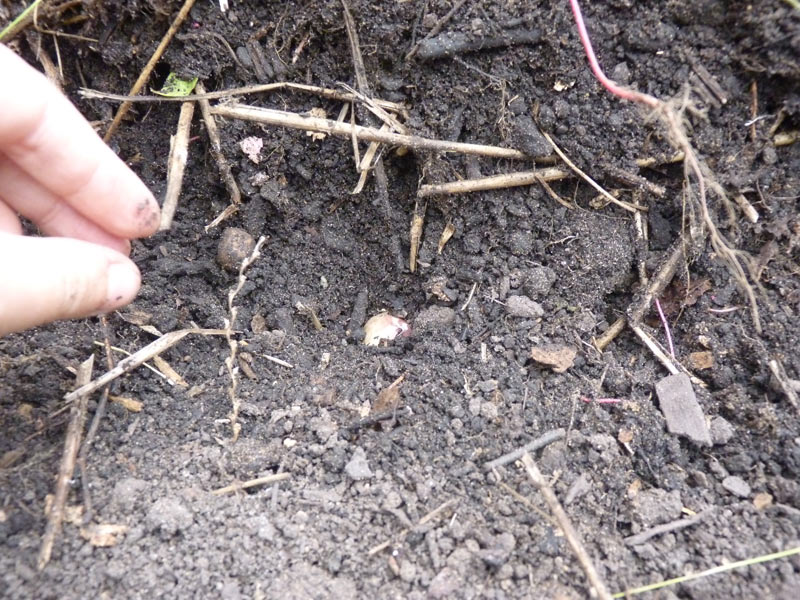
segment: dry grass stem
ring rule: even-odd
[[[198,101],[209,139],[211,152],[216,162],[220,174],[230,196],[230,205],[210,223],[205,228],[206,233],[236,211],[241,201],[241,194],[231,169],[230,164],[222,151],[221,140],[215,119],[210,110],[210,103],[206,98]],[[195,87],[201,94],[205,93],[205,89],[201,81]]]
[[[268,84],[261,84],[223,90],[193,94],[182,97],[169,97],[154,95],[123,95],[108,93],[83,87],[79,91],[79,95],[87,99],[96,99],[121,102],[137,103],[148,102],[156,103],[171,102],[184,102],[204,100],[219,100],[238,96],[288,90],[303,92],[333,100],[350,103],[359,102],[360,98],[356,94],[343,92],[334,89],[311,85],[288,82],[277,82]],[[370,98],[371,102],[384,109],[405,116],[407,115],[407,110],[402,104],[375,98]]]
[[[222,495],[258,486],[266,485],[286,480],[292,477],[290,473],[284,472],[253,479],[243,482],[229,485],[212,491],[212,495]]]
[[[486,145],[452,142],[390,132],[382,132],[378,129],[337,122],[332,120],[290,112],[245,105],[218,104],[212,107],[212,114],[224,117],[250,121],[309,131],[321,132],[344,137],[354,135],[359,139],[378,142],[398,146],[405,146],[415,150],[430,150],[440,152],[450,152],[520,160],[530,160],[529,156],[518,150]]]
[[[161,219],[159,230],[162,231],[170,229],[182,187],[184,171],[188,160],[188,145],[192,119],[194,112],[194,103],[184,102],[181,107],[176,134],[170,138],[170,149],[167,172],[167,186],[161,212]]]
[[[795,390],[781,362],[776,359],[769,359],[768,365],[773,375],[778,382],[787,398],[795,409],[796,410],[800,410],[800,399],[798,399],[798,394]]]
[[[88,401],[88,394],[80,396],[80,400],[72,405],[62,457],[57,478],[54,499],[50,509],[47,514],[47,523],[37,562],[37,568],[41,571],[49,563],[54,543],[60,532],[64,516],[66,501],[74,471],[86,420]],[[79,389],[89,383],[94,365],[94,356],[93,354],[79,366],[76,376],[76,384]]]
[[[558,203],[562,205],[571,210],[577,208],[573,204],[565,200],[558,195],[552,188],[545,179],[538,175],[537,174],[536,180],[549,196]],[[639,214],[638,210],[635,214]]]
[[[548,484],[530,455],[526,451],[521,459],[529,476],[544,498],[558,524],[584,571],[590,584],[590,597],[599,597],[603,600],[611,600],[612,597],[593,564],[577,532],[572,525],[566,513],[555,494]]]
[[[456,499],[452,499],[445,502],[435,509],[428,513],[420,519],[414,528],[404,528],[397,534],[396,539],[401,540],[415,528],[424,525],[437,517],[447,509],[456,504],[457,500]],[[375,546],[368,551],[368,556],[372,556],[391,546],[394,540],[389,540]]]
[[[560,158],[580,177],[584,180],[610,202],[628,211],[633,212],[647,209],[644,207],[619,200],[612,195],[598,184],[571,161],[555,143],[549,134],[542,132],[542,134],[551,145]]]
[[[114,368],[92,381],[65,395],[63,400],[71,402],[88,395],[126,373],[131,371],[153,357],[168,349],[190,334],[203,335],[225,335],[227,330],[213,329],[182,329],[165,334],[118,363]]]
[[[427,208],[427,203],[423,204],[421,212],[418,201],[415,206],[414,213],[412,217],[410,232],[409,265],[409,270],[413,273],[416,271],[418,252],[421,241],[425,215]]]
[[[639,324],[629,323],[631,329],[640,339],[645,345],[670,373],[675,374],[682,373],[688,376],[693,384],[703,388],[708,388],[707,384],[689,371],[676,359],[670,356],[660,343],[656,340]]]
[[[532,185],[541,181],[556,181],[572,177],[574,173],[558,168],[547,168],[543,169],[504,174],[437,184],[426,184],[419,186],[417,193],[419,198],[441,195],[450,195],[480,191],[493,190]]]

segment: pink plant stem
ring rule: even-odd
[[[675,360],[675,355],[672,337],[668,323],[661,306],[658,298],[655,298],[655,303],[661,320],[664,328],[667,341],[671,357]]]
[[[602,70],[593,49],[591,42],[581,11],[578,0],[569,0],[577,27],[580,39],[583,45],[592,70],[595,76],[606,89],[611,93],[624,99],[644,104],[653,108],[655,108],[661,105],[661,101],[654,97],[647,94],[635,91],[618,85],[607,77]]]

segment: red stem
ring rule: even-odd
[[[606,89],[611,93],[624,99],[644,104],[653,108],[658,107],[662,102],[655,97],[624,87],[620,86],[606,76],[602,70],[593,49],[589,35],[577,0],[569,0],[578,30],[579,36],[584,48],[592,70],[595,76]]]

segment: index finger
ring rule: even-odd
[[[61,198],[79,212],[112,234],[125,238],[140,237],[152,234],[159,225],[159,208],[152,194],[143,183],[98,136],[76,108],[40,73],[31,67],[9,49],[0,44],[0,70],[6,83],[0,86],[0,147],[5,155],[55,195]]]

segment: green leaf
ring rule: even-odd
[[[198,76],[190,79],[182,78],[174,73],[170,73],[160,91],[152,90],[154,94],[167,97],[183,97],[191,94],[198,81]]]

